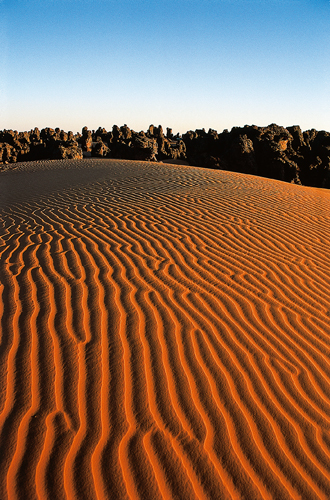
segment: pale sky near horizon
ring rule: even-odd
[[[172,128],[174,133],[199,128],[213,128],[219,131],[246,124],[263,126],[273,123],[285,126],[297,124],[304,130],[312,128],[330,130],[330,0],[61,0],[0,0],[0,129],[30,130],[36,126],[78,131],[85,125],[94,130],[100,126],[110,130],[114,124],[121,125],[125,123],[135,131],[146,130],[151,123]]]

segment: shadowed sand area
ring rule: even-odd
[[[0,175],[0,306],[1,328],[0,365],[0,500],[49,500],[270,499],[330,499],[330,192],[237,173],[155,163],[92,159],[18,164],[17,170]]]

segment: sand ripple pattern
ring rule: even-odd
[[[0,499],[5,500],[50,500],[266,499],[330,499],[330,192],[246,175],[188,167],[113,160],[85,160],[20,164],[17,170],[0,176],[0,319]]]

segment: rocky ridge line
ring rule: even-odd
[[[79,159],[90,156],[94,157],[169,162],[185,162],[190,165],[246,173],[316,187],[330,188],[330,133],[313,129],[302,132],[299,126],[284,127],[273,124],[266,127],[251,126],[237,127],[219,133],[215,130],[198,129],[194,131],[189,131],[182,135],[174,135],[169,127],[165,134],[162,127],[150,125],[147,132],[136,132],[125,125],[119,127],[115,124],[110,132],[100,126],[95,132],[84,127],[81,133],[66,132],[57,128],[34,129],[28,132],[19,132],[11,130],[0,130],[0,171],[13,168],[13,164],[20,161],[32,161],[46,159]]]

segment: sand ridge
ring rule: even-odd
[[[0,499],[80,499],[328,499],[330,495],[330,274],[330,192],[232,172],[156,163],[93,159],[20,163],[17,169],[0,175],[0,315],[1,319],[0,372]]]

